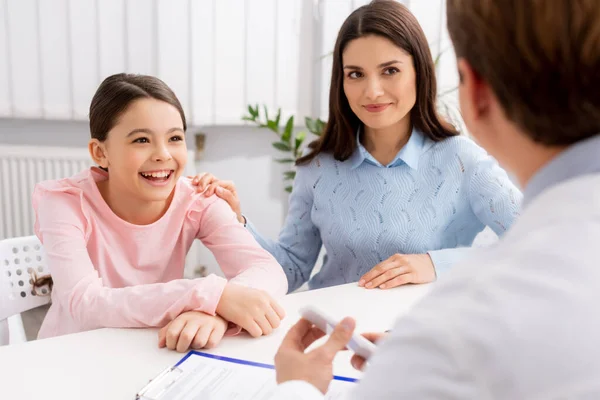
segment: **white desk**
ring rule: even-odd
[[[133,399],[136,392],[161,371],[181,358],[182,354],[157,347],[157,329],[100,329],[92,331],[14,345],[0,347],[0,398],[4,399],[87,400],[106,400]],[[432,285],[407,286],[389,290],[366,290],[352,284],[299,293],[284,297],[281,302],[287,313],[281,327],[269,336],[253,339],[246,335],[225,338],[211,353],[272,364],[274,356],[287,329],[299,319],[297,311],[300,307],[309,304],[315,304],[336,317],[351,316],[356,318],[358,331],[383,331],[391,327],[397,316],[403,314],[431,289]],[[349,365],[350,352],[343,352],[335,359],[334,374],[359,377],[359,373]]]

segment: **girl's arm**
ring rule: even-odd
[[[199,311],[214,315],[222,293],[227,283],[225,279],[212,275],[205,278],[191,280],[181,279],[165,283],[147,284],[121,288],[112,288],[104,286],[101,278],[94,267],[87,251],[88,223],[82,212],[79,196],[49,193],[39,203],[37,211],[38,219],[36,226],[36,233],[42,242],[50,271],[54,281],[53,299],[63,304],[75,321],[85,330],[103,327],[161,327],[183,312],[192,310]]]
[[[198,231],[197,238],[211,251],[228,280],[232,282],[257,289],[263,290],[274,296],[283,296],[287,291],[287,279],[281,267],[272,255],[261,247],[248,231],[238,222],[235,214],[225,201],[215,196],[201,201],[209,204],[197,213],[191,211],[191,218],[198,220]]]

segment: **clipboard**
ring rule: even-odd
[[[227,363],[232,366],[245,366],[254,367],[265,370],[275,370],[274,365],[267,364],[234,358],[205,353],[192,350],[174,365],[164,370],[154,378],[135,395],[135,400],[164,400],[168,398],[166,395],[176,387],[183,377],[185,380],[186,372],[189,377],[190,371],[186,371],[184,367],[196,357],[200,357],[206,360],[215,360]],[[334,375],[333,380],[342,383],[352,383],[357,382],[357,379]]]

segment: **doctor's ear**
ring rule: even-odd
[[[461,109],[476,119],[486,113],[489,109],[490,103],[492,96],[491,88],[489,86],[464,58],[460,58],[457,63],[461,93]]]

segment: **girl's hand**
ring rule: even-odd
[[[159,348],[167,347],[172,350],[176,350],[183,353],[190,349],[212,348],[218,345],[227,330],[228,324],[224,319],[219,316],[212,316],[202,312],[190,311],[181,314],[165,326],[159,330]]]
[[[410,283],[416,283],[416,284],[433,282],[436,278],[435,268],[429,254],[416,254],[410,255],[396,254],[377,265],[371,270],[360,278],[358,285],[369,289],[376,288],[387,289]]]
[[[206,197],[210,196],[214,194],[226,201],[235,213],[239,222],[245,225],[246,221],[241,212],[241,207],[238,195],[234,183],[231,181],[224,181],[217,179],[214,175],[207,173],[200,173],[194,177],[187,177],[192,179],[192,185],[196,186],[196,192],[201,193],[203,192]]]
[[[219,315],[245,329],[251,336],[256,337],[269,334],[280,325],[280,321],[284,318],[285,312],[269,294],[263,291],[232,283],[227,283],[223,291],[216,310]]]

